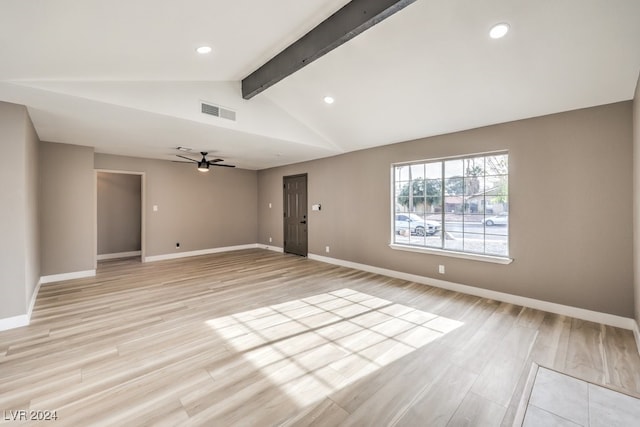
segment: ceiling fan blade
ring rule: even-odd
[[[191,162],[199,163],[198,162],[197,160],[194,160],[185,156],[180,155],[176,155],[176,156],[190,161]]]
[[[235,168],[237,166],[233,165],[224,164],[214,163],[210,163],[210,166],[223,167]]]
[[[225,160],[218,158],[217,159],[209,160],[210,163],[215,163],[222,162]]]
[[[170,162],[178,163],[191,164],[191,162],[181,161],[177,161],[173,160]]]

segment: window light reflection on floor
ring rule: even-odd
[[[370,374],[455,329],[461,326],[462,322],[446,318],[349,289],[343,289],[209,320],[207,324],[225,339],[230,350],[240,354],[272,384],[276,385],[299,405],[305,406]],[[210,372],[214,379],[218,373]]]

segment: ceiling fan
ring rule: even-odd
[[[208,152],[201,152],[202,159],[198,161],[182,155],[176,155],[176,156],[197,164],[198,171],[205,172],[209,171],[210,166],[227,167],[234,168],[236,165],[219,164],[225,160],[219,158],[211,160],[206,159]]]

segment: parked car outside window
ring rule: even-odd
[[[426,220],[415,214],[411,213],[406,214],[396,214],[395,219],[395,228],[397,233],[400,234],[408,232],[412,235],[424,236],[425,235],[433,235],[439,232],[441,228],[441,224],[438,221]]]
[[[507,225],[508,223],[508,212],[504,212],[499,214],[498,215],[485,218],[484,223],[486,226],[501,225]]]

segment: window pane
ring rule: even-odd
[[[508,236],[508,225],[495,225],[489,226],[488,223],[485,227],[485,232],[487,235],[498,236]]]
[[[442,177],[442,162],[432,162],[425,165],[426,169],[426,173],[425,178],[430,179],[441,179]]]
[[[444,249],[458,251],[463,251],[463,238],[462,233],[449,232],[445,233],[444,242]]]
[[[478,195],[484,192],[484,186],[485,182],[484,177],[468,177],[464,179],[464,187],[465,195],[469,196]]]
[[[484,157],[474,157],[472,158],[463,159],[464,169],[464,177],[482,177],[485,173],[485,161]]]
[[[485,217],[485,233],[488,234],[505,236],[508,235],[509,223],[509,217],[508,212],[501,212],[500,214]]]
[[[408,211],[409,204],[409,200],[408,197],[396,197],[396,201],[395,210],[397,212],[403,212]]]
[[[413,197],[413,207],[412,211],[414,212],[423,213],[425,212],[425,198],[423,197]]]
[[[471,201],[473,207],[474,205],[477,210],[477,213],[480,214],[484,214],[486,211],[486,200],[485,196],[481,195],[479,196],[473,197]]]
[[[507,236],[501,236],[485,235],[485,253],[490,255],[507,256],[508,254],[508,240]]]
[[[425,190],[426,194],[425,201],[425,211],[430,213],[434,213],[441,212],[442,198],[442,179],[436,179],[434,180],[429,180],[425,181]]]
[[[445,178],[454,177],[463,177],[463,159],[456,159],[452,160],[445,161]]]
[[[465,204],[466,212],[470,214],[479,214],[484,212],[484,197],[481,193],[480,195],[468,196],[466,199]]]
[[[463,240],[464,251],[467,252],[480,253],[484,253],[485,247],[484,235],[475,233],[465,233]]]
[[[423,180],[413,180],[408,188],[410,189],[410,194],[414,197],[420,196],[424,196],[424,188],[425,184]]]
[[[464,179],[460,177],[458,178],[447,178],[445,181],[445,191],[446,195],[450,195],[453,196],[457,195],[462,196],[464,193]]]
[[[485,200],[486,206],[486,216],[492,216],[501,215],[507,212],[507,223],[508,221],[508,196],[486,196]],[[493,222],[499,222],[495,218]]]
[[[423,164],[418,164],[416,165],[412,165],[410,166],[411,172],[411,179],[415,180],[416,179],[424,179],[425,177],[425,165]]]
[[[399,181],[408,181],[409,179],[409,173],[410,167],[405,165],[401,166],[396,166],[395,169],[396,169],[395,178],[396,182]]]
[[[445,196],[445,204],[444,208],[446,213],[452,213],[461,214],[463,207],[463,198],[460,196]]]
[[[396,191],[396,196],[408,196],[409,192],[410,182],[406,181],[397,181],[395,185]]]
[[[486,175],[495,175],[508,174],[508,155],[503,154],[501,155],[487,156],[485,161],[486,163]]]
[[[440,179],[432,179],[425,181],[425,185],[426,195],[429,196],[435,196],[440,197],[442,193],[442,180]]]
[[[410,237],[410,243],[411,245],[420,246],[425,246],[425,235],[419,234],[421,233],[416,234],[414,231]]]
[[[508,195],[508,177],[505,175],[499,175],[497,176],[493,175],[489,175],[485,177],[485,187],[488,194],[495,195]]]
[[[438,232],[434,234],[426,236],[425,241],[425,245],[429,247],[441,249],[442,247],[442,232]]]
[[[485,231],[483,220],[484,220],[484,215],[470,214],[472,215],[465,215],[463,229],[465,233],[484,233]]]

